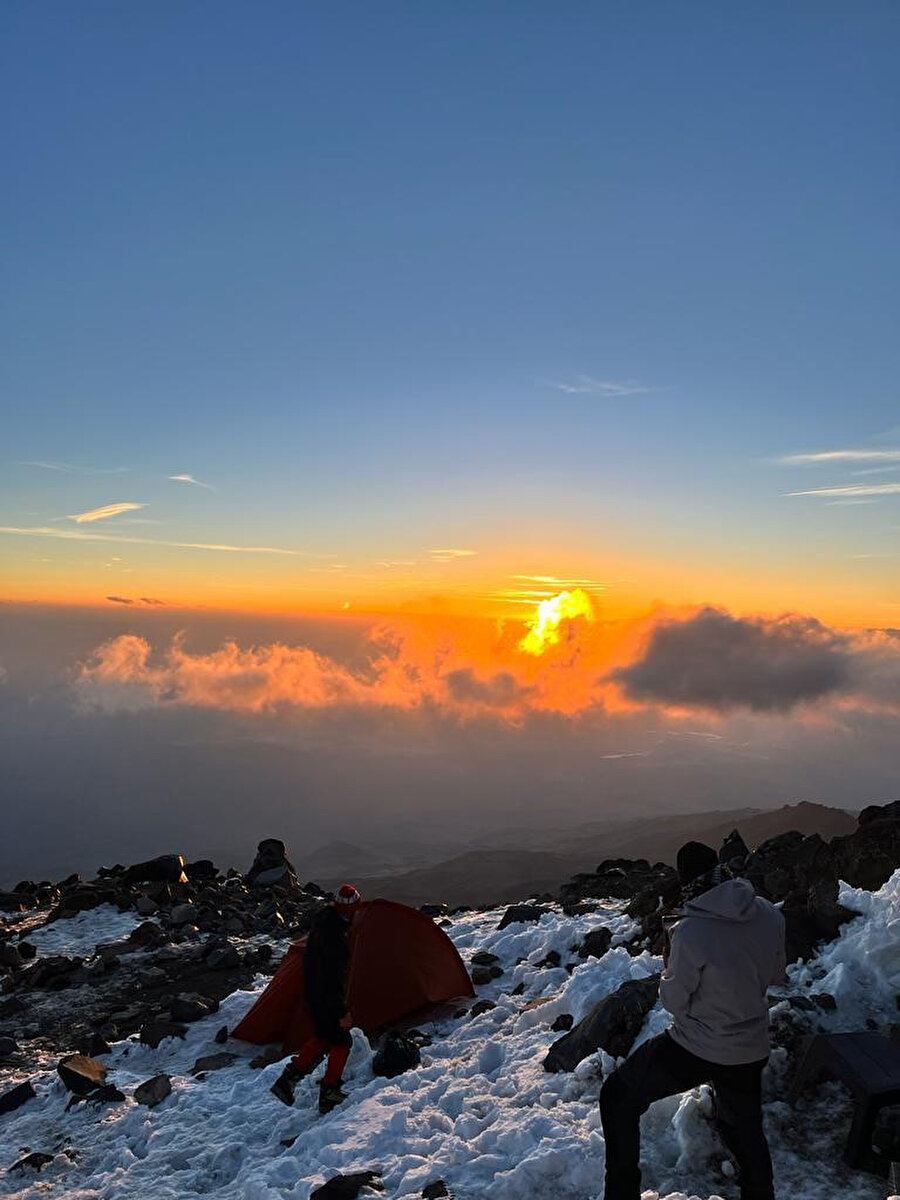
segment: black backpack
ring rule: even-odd
[[[421,1059],[419,1048],[414,1041],[400,1033],[389,1032],[385,1037],[373,1060],[374,1075],[391,1078],[420,1065]]]

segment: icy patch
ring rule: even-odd
[[[41,955],[88,956],[98,944],[125,939],[143,919],[133,912],[122,913],[112,905],[105,904],[93,909],[32,929],[22,934],[22,938],[35,946]]]

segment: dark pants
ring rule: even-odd
[[[702,1083],[711,1083],[716,1097],[716,1122],[720,1135],[737,1162],[740,1172],[742,1200],[774,1200],[772,1165],[762,1121],[761,1098],[761,1074],[767,1060],[729,1066],[712,1063],[689,1053],[664,1033],[646,1042],[604,1082],[600,1096],[600,1109],[606,1147],[606,1182],[604,1200],[641,1200],[641,1178],[639,1166],[640,1138],[640,1118],[653,1102],[688,1090]]]

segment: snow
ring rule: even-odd
[[[304,1079],[291,1110],[268,1093],[283,1064],[252,1071],[247,1064],[260,1048],[230,1041],[226,1048],[238,1056],[232,1065],[200,1079],[189,1075],[196,1058],[222,1049],[212,1039],[223,1023],[233,1028],[268,981],[265,976],[224,1000],[219,1013],[190,1027],[185,1040],[168,1039],[155,1050],[133,1041],[118,1042],[106,1059],[111,1079],[130,1097],[124,1104],[96,1107],[86,1102],[64,1112],[69,1097],[55,1074],[35,1077],[38,1098],[0,1120],[0,1169],[33,1149],[56,1155],[41,1172],[0,1173],[0,1195],[75,1200],[171,1200],[201,1196],[230,1200],[307,1200],[311,1190],[336,1173],[379,1168],[384,1177],[384,1200],[415,1200],[425,1184],[442,1177],[459,1200],[517,1200],[553,1195],[554,1200],[600,1200],[605,1149],[596,1101],[602,1079],[616,1064],[603,1052],[585,1061],[572,1074],[547,1074],[542,1067],[556,1017],[567,1012],[577,1020],[619,983],[659,971],[661,962],[647,953],[633,958],[620,945],[636,928],[619,902],[606,901],[595,914],[569,918],[558,912],[497,931],[502,910],[458,916],[448,930],[466,962],[479,950],[497,955],[505,974],[477,991],[497,1006],[478,1017],[445,1018],[424,1027],[434,1038],[419,1068],[389,1081],[372,1076],[370,1045],[357,1029],[345,1079],[350,1099],[325,1118],[315,1111],[316,1082]],[[803,1113],[772,1097],[765,1107],[780,1196],[800,1200],[883,1200],[882,1181],[843,1169],[839,1156],[850,1117],[849,1099],[837,1085],[827,1085]],[[711,1127],[711,1091],[704,1087],[653,1105],[643,1122],[644,1200],[734,1200],[734,1174]],[[810,967],[794,971],[792,988],[822,990],[829,979],[855,1022],[868,995],[878,1009],[893,985],[900,892],[900,872],[878,894],[853,893],[853,905],[863,913]],[[118,913],[97,909],[46,931],[54,954],[123,936]],[[161,1071],[172,1075],[173,1094],[152,1110],[130,1099],[135,1085]],[[588,930],[602,924],[613,931],[613,945],[602,959],[581,960],[573,950]],[[658,1005],[648,1017],[641,1040],[666,1027],[667,1017]],[[561,956],[561,968],[537,967],[552,949]]]
[[[34,945],[41,956],[57,955],[80,956],[85,957],[93,953],[98,944],[115,942],[126,938],[142,919],[132,911],[122,913],[112,905],[104,904],[92,910],[79,913],[70,918],[64,918],[49,924],[22,930],[21,938]]]

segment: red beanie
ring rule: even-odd
[[[346,882],[339,889],[335,896],[334,904],[338,911],[346,913],[354,911],[360,903],[361,899],[360,894],[355,886]]]

